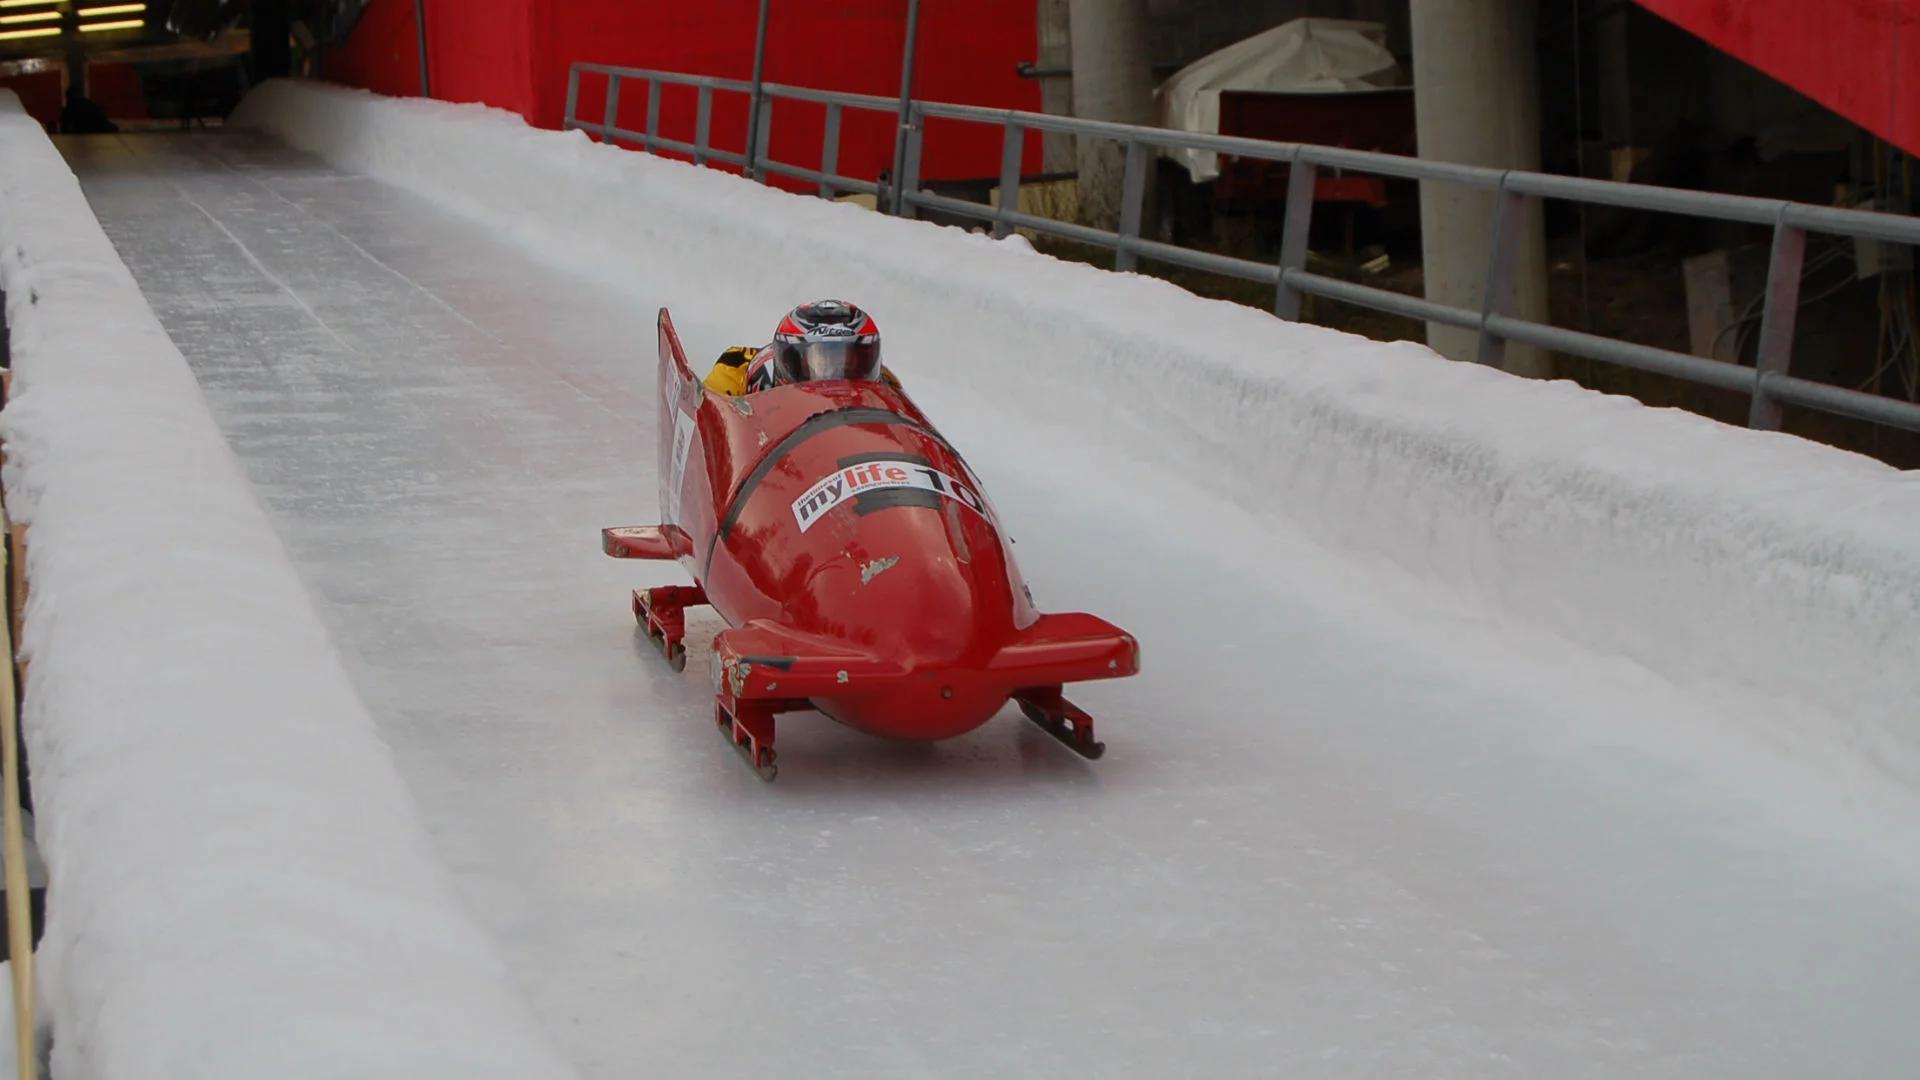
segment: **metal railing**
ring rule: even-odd
[[[690,156],[696,165],[716,161],[735,165],[765,182],[773,174],[815,184],[820,197],[831,198],[849,192],[883,197],[886,193],[881,182],[837,174],[843,117],[848,109],[892,115],[897,114],[898,101],[875,96],[762,83],[761,89],[766,99],[811,102],[825,107],[825,131],[818,170],[771,160],[767,154],[774,112],[770,107],[751,112],[758,130],[745,153],[715,148],[711,140],[713,101],[717,91],[752,96],[753,83],[743,80],[577,63],[570,68],[563,127],[591,132],[610,142],[633,142],[650,152],[665,150]],[[696,89],[695,135],[692,143],[660,136],[661,88],[667,86],[688,87]],[[622,85],[629,82],[647,86],[646,129],[637,131],[616,126]],[[577,111],[582,73],[603,75],[608,79],[601,123],[581,120]]]
[[[881,206],[909,218],[922,209],[989,224],[998,238],[1020,228],[1114,250],[1116,270],[1133,270],[1141,258],[1271,285],[1277,317],[1298,321],[1302,296],[1311,295],[1391,314],[1478,331],[1478,362],[1500,367],[1509,341],[1750,395],[1749,427],[1777,431],[1787,404],[1920,432],[1920,405],[1789,374],[1808,232],[1920,246],[1920,218],[1775,200],[1454,164],[1365,151],[1187,132],[984,107],[913,100],[898,136],[898,187],[837,174],[842,116],[848,109],[896,115],[899,102],[875,96],[763,84],[766,106],[743,155],[711,146],[711,105],[715,92],[753,93],[747,81],[576,62],[569,72],[564,127],[598,133],[603,139],[689,155],[696,164],[727,161],[764,180],[776,174],[816,185],[821,198],[852,192],[878,196]],[[1506,308],[1528,199],[1554,199],[1770,227],[1773,238],[1755,367],[1594,335],[1519,318]],[[1463,308],[1313,273],[1306,267],[1316,179],[1324,168],[1493,191],[1498,203],[1480,309]],[[1150,156],[1154,149],[1191,149],[1290,166],[1278,260],[1261,262],[1149,240],[1141,235]],[[1025,138],[1030,131],[1109,139],[1126,147],[1119,227],[1112,231],[1021,212],[1017,200]],[[1004,132],[998,207],[926,191],[920,183],[922,152],[929,118],[995,126]],[[826,108],[825,134],[817,170],[770,160],[767,155],[776,100],[810,101]],[[662,86],[697,88],[695,139],[691,144],[659,135]],[[645,131],[617,127],[619,96],[624,81],[648,86]],[[602,122],[582,121],[577,110],[582,73],[608,78]]]

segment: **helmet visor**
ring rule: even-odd
[[[881,365],[878,343],[872,336],[834,340],[792,341],[776,341],[775,364],[782,383],[822,380],[872,380],[878,377]]]

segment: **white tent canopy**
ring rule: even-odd
[[[1302,17],[1247,38],[1192,63],[1167,80],[1156,92],[1160,125],[1186,131],[1219,133],[1221,91],[1233,90],[1305,93],[1338,93],[1373,90],[1404,84],[1400,67],[1384,43],[1384,26],[1372,22]],[[1195,182],[1206,182],[1219,176],[1218,155],[1205,151],[1180,150],[1167,153],[1186,165]]]

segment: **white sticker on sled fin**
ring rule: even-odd
[[[674,438],[667,493],[667,499],[662,508],[664,518],[670,513],[669,507],[677,507],[683,483],[685,469],[692,441],[697,426],[695,416],[681,409],[675,409]]]

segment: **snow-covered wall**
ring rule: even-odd
[[[554,1077],[567,1075],[445,879],[401,781],[281,545],[208,412],[194,378],[93,217],[71,171],[11,92],[0,91],[0,275],[11,333],[14,396],[0,417],[9,510],[30,525],[30,590],[21,652],[29,662],[25,716],[40,844],[50,871],[50,912],[40,955],[42,1014],[53,1034],[52,1074],[64,1077]]]
[[[1559,383],[1522,381],[1478,366],[1446,363],[1417,343],[1375,343],[1190,295],[1166,283],[1053,260],[978,236],[764,189],[735,177],[593,143],[581,134],[538,131],[499,111],[280,81],[258,88],[236,115],[337,163],[408,187],[518,239],[552,262],[633,288],[636,303],[666,303],[685,317],[756,333],[795,300],[846,293],[879,315],[895,362],[915,381],[941,364],[963,369],[967,383],[1004,394],[1008,424],[1046,424],[1066,411],[1106,410],[1100,437],[1116,468],[1088,483],[1122,484],[1130,461],[1179,470],[1198,491],[1252,510],[1389,573],[1408,573],[1522,628],[1622,657],[1718,700],[1756,702],[1794,726],[1787,738],[1869,759],[1902,781],[1920,784],[1920,476],[1789,436],[1751,432]],[[1128,520],[1087,524],[1088,543],[1106,529],[1183,527],[1143,506]],[[714,311],[719,295],[763,301],[750,310]]]

